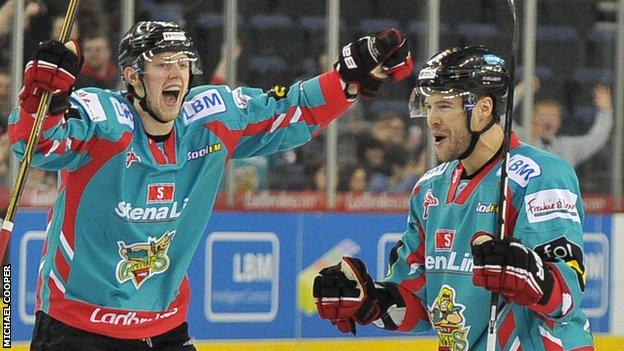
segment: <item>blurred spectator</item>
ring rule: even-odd
[[[103,34],[92,34],[87,36],[83,39],[82,46],[84,57],[84,64],[81,72],[76,81],[75,88],[90,87],[97,87],[105,89],[113,89],[118,87],[120,81],[118,72],[116,66],[111,59],[111,51],[108,40]]]
[[[383,144],[385,148],[390,148],[394,146],[400,146],[404,145],[406,137],[406,131],[405,122],[400,112],[391,110],[382,112],[376,116],[371,129],[372,136]]]
[[[49,33],[50,19],[48,15],[48,9],[45,3],[41,1],[29,1],[25,4],[24,13],[25,11],[24,22],[24,37],[29,40],[24,40],[24,48],[25,58],[29,58],[40,41],[47,39],[47,33]],[[14,0],[7,0],[0,8],[0,46],[4,48],[12,48],[11,37],[11,33],[13,29],[13,24]],[[11,60],[11,50],[0,50],[0,62],[8,64]]]
[[[358,161],[366,170],[368,174],[372,176],[375,173],[381,173],[386,175],[390,175],[390,171],[385,164],[386,150],[381,142],[369,135],[368,137],[363,137],[358,147]]]
[[[256,156],[248,159],[235,160],[234,165],[235,190],[243,192],[248,191],[252,191],[265,190],[266,188],[268,168],[268,163],[266,157],[260,156]]]
[[[57,15],[52,17],[52,21],[51,36],[47,39],[59,39],[61,31],[63,27],[64,21],[64,15]],[[72,30],[70,35],[70,39],[79,40],[80,36],[80,30],[79,25],[77,21],[75,21],[72,27]]]
[[[9,73],[6,72],[0,69],[0,135],[6,132],[8,117],[11,111],[11,101],[10,97],[11,81]]]
[[[303,164],[297,162],[298,159],[295,150],[288,150],[270,156],[268,159],[269,169],[268,183],[271,190],[303,190],[306,188],[307,184],[306,176]]]
[[[367,171],[362,165],[356,165],[352,166],[346,170],[346,176],[344,181],[344,185],[340,187],[340,191],[341,190],[347,191],[355,193],[363,193],[368,191],[369,180],[369,176]]]
[[[371,174],[368,188],[371,192],[376,193],[409,194],[423,172],[416,171],[407,160],[404,154],[406,149],[399,147],[395,147],[387,151],[385,157],[385,161],[390,171],[390,175],[379,172]]]
[[[593,88],[594,104],[596,111],[596,115],[593,125],[586,134],[563,136],[558,134],[562,123],[562,107],[559,102],[552,100],[542,100],[535,104],[532,120],[532,141],[533,145],[558,155],[567,160],[573,167],[588,159],[607,144],[613,124],[612,97],[610,87],[599,85]],[[521,126],[517,125],[513,128],[522,136],[526,132]]]
[[[309,166],[306,173],[313,176],[309,179],[309,183],[307,189],[318,191],[322,192],[327,191],[327,186],[326,161],[324,157],[319,157],[311,164]],[[337,185],[338,183],[338,177],[335,175],[334,179]]]
[[[0,8],[0,36],[3,36],[9,34],[11,29],[13,17],[14,5],[14,0],[7,0]],[[36,1],[28,1],[25,6],[24,11],[24,24],[25,28],[28,28],[30,24],[32,19],[42,12],[44,12],[44,5]]]

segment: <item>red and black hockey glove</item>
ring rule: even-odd
[[[375,285],[364,264],[360,259],[345,256],[339,264],[329,267],[323,268],[315,278],[313,286],[313,295],[316,299],[317,308],[320,318],[327,319],[341,331],[346,333],[351,332],[355,334],[355,322],[361,325],[366,325],[379,318],[381,312],[376,295]]]
[[[500,293],[515,303],[529,306],[536,303],[543,305],[547,303],[553,291],[554,281],[553,273],[536,252],[526,247],[516,239],[511,238],[499,239],[494,239],[491,235],[484,232],[478,232],[472,238],[472,252],[474,260],[473,273],[473,284],[494,292]]]
[[[69,107],[69,95],[71,92],[77,76],[81,69],[83,59],[77,42],[73,41],[67,44],[72,45],[76,48],[75,52],[59,41],[57,40],[49,40],[39,44],[36,54],[34,59],[29,62],[26,67],[23,79],[23,87],[19,95],[19,103],[22,110],[30,114],[36,113],[36,112],[44,90],[53,93],[50,104],[49,111],[49,115],[57,115],[66,111]]]
[[[398,81],[408,76],[413,66],[406,39],[398,29],[387,29],[372,35],[363,37],[354,42],[347,44],[341,49],[338,62],[334,66],[346,83],[345,92],[347,98],[354,98],[358,93],[365,97],[372,97],[376,95],[384,79],[373,73],[377,67],[381,66],[381,72],[391,76]],[[349,89],[351,85],[355,86],[356,90]]]

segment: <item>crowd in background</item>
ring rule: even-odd
[[[407,102],[411,85],[410,81],[397,85],[386,84],[376,100],[358,102],[338,124],[338,191],[408,194],[426,168],[426,128],[425,119],[408,119]],[[324,25],[313,21],[324,16],[325,1],[315,2],[320,10],[303,17],[285,5],[290,1],[270,0],[240,0],[240,8],[248,26],[263,27],[262,15],[267,13],[269,22],[298,23],[297,34],[289,33],[287,28],[269,26],[266,34],[241,24],[236,53],[239,83],[268,89],[277,84],[289,86],[294,81],[311,77],[326,67],[327,58],[324,54]],[[612,126],[611,95],[609,85],[599,85],[584,94],[590,97],[588,117],[580,115],[570,102],[579,93],[563,87],[562,93],[554,93],[548,75],[542,74],[542,84],[538,91],[533,135],[541,147],[555,145],[559,131],[571,134],[586,134],[595,141],[599,140],[601,145],[583,159],[571,161],[579,173],[585,191],[608,192],[601,177],[595,172],[608,170],[608,143]],[[234,162],[235,189],[242,191],[273,190],[326,190],[325,134],[300,148],[270,156]],[[80,5],[78,19],[72,35],[82,46],[85,62],[75,88],[91,86],[112,89],[122,88],[115,60],[120,31],[119,1],[82,0]],[[193,84],[222,84],[226,80],[223,50],[223,1],[193,1],[183,7],[174,1],[137,1],[136,19],[175,20],[192,33],[202,55],[204,75],[195,80]],[[30,58],[38,41],[58,37],[67,1],[53,0],[27,1],[25,12],[25,59]],[[10,96],[10,49],[0,51],[0,185],[10,186],[8,141],[6,133],[7,121],[12,103]],[[29,174],[28,187],[39,199],[55,193],[55,174],[33,169]],[[0,46],[10,47],[13,0],[3,2],[0,8]],[[377,0],[359,1],[342,0],[345,7],[352,3],[369,4],[372,12],[387,2]],[[341,31],[341,43],[366,31],[359,25],[355,31]],[[494,3],[489,0],[470,0],[484,7]],[[401,13],[399,25],[411,23]],[[611,19],[600,17],[596,11],[595,21]],[[305,9],[306,0],[299,4]],[[550,114],[543,112],[551,106]]]

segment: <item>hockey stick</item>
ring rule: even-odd
[[[508,182],[509,180],[507,171],[509,158],[511,133],[512,132],[513,116],[514,85],[516,57],[518,50],[518,43],[517,34],[519,25],[516,16],[516,9],[514,0],[508,0],[513,20],[512,45],[511,53],[509,61],[509,80],[507,94],[507,101],[504,128],[503,153],[499,189],[499,208],[497,221],[498,237],[502,240],[506,235],[506,227],[507,203],[508,199],[507,194]],[[497,339],[497,328],[496,323],[498,312],[499,293],[491,293],[490,318],[488,326],[487,344],[486,351],[495,351]]]
[[[28,173],[32,161],[35,145],[37,144],[43,121],[48,109],[51,98],[51,93],[47,91],[43,91],[41,99],[37,111],[34,123],[30,133],[24,153],[24,157],[20,165],[15,183],[12,190],[5,218],[2,223],[0,234],[0,262],[4,261],[5,254],[13,228],[16,213]],[[79,0],[70,0],[59,38],[58,40],[63,43],[68,42],[72,28],[76,17]]]

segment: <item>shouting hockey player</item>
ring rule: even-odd
[[[298,146],[308,141],[349,107],[356,95],[374,96],[386,75],[399,80],[409,75],[412,65],[405,39],[398,30],[390,29],[358,40],[344,47],[334,70],[284,89],[263,92],[259,89],[210,86],[190,87],[193,77],[201,73],[198,54],[190,37],[174,22],[139,22],[126,33],[119,46],[119,63],[127,91],[111,91],[92,88],[70,92],[80,68],[80,56],[56,40],[41,43],[34,60],[27,65],[19,109],[11,115],[9,130],[13,151],[22,157],[42,91],[51,91],[53,95],[33,161],[35,167],[60,171],[59,195],[50,213],[36,293],[36,320],[31,350],[195,350],[188,336],[186,320],[189,297],[188,266],[207,225],[227,160],[271,153]]]
[[[497,219],[503,129],[499,122],[506,105],[506,94],[509,81],[504,59],[484,46],[446,49],[430,58],[421,70],[410,103],[411,115],[426,117],[437,155],[443,163],[424,174],[414,187],[411,197],[407,228],[390,255],[389,272],[383,281],[374,283],[360,259],[345,257],[337,265],[324,268],[315,279],[313,292],[320,317],[329,320],[344,332],[355,332],[355,322],[364,325],[371,323],[388,330],[417,333],[433,327],[439,338],[439,350],[485,350],[490,309],[490,292],[500,292],[497,350],[594,350],[588,321],[580,307],[584,288],[582,225],[584,214],[577,178],[571,166],[559,157],[522,143],[512,133],[510,143],[507,233],[512,234],[503,240],[492,237]]]

